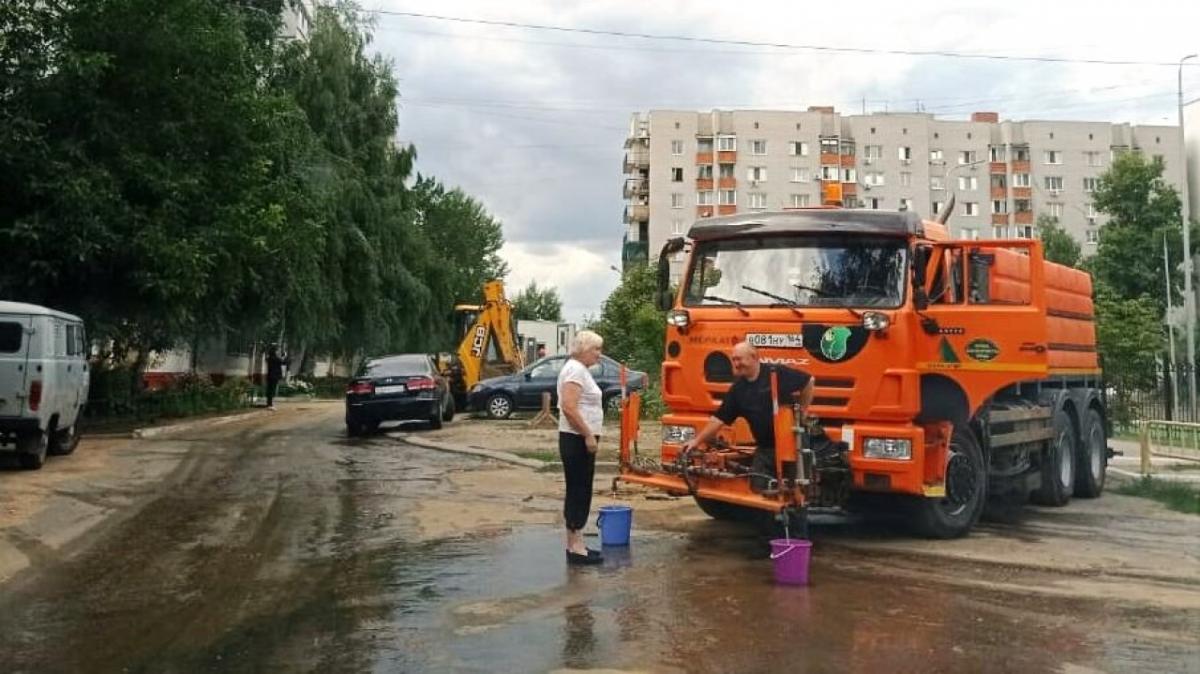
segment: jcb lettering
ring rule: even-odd
[[[476,357],[480,356],[486,342],[488,331],[487,327],[482,325],[476,327],[471,349],[472,355]]]

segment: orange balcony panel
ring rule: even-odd
[[[1018,212],[1014,214],[1014,223],[1020,225],[1029,225],[1034,223],[1034,215],[1032,211],[1025,211],[1023,212]]]
[[[736,151],[718,151],[718,163],[736,163],[737,155]]]
[[[1011,171],[1013,173],[1029,173],[1031,169],[1030,161],[1026,160],[1021,160],[1019,161],[1015,160],[1010,163]]]
[[[843,197],[848,196],[852,196],[856,195],[856,191],[857,185],[854,183],[842,183],[841,188]]]
[[[737,209],[736,205],[718,205],[718,215],[724,216],[727,215],[732,215],[736,213]]]
[[[719,177],[718,180],[718,189],[736,189],[736,178],[732,177]]]
[[[843,167],[853,167],[855,164],[855,155],[840,155],[840,165]]]
[[[1006,199],[1007,195],[1007,190],[1003,187],[991,187],[990,192],[990,198],[996,200]]]
[[[696,182],[696,186],[697,190],[712,190],[714,183],[713,179],[709,178],[699,178]]]
[[[1028,187],[1012,187],[1012,195],[1014,199],[1032,199],[1032,188]]]
[[[994,225],[1007,225],[1009,222],[1009,218],[1008,214],[991,214],[991,223]]]
[[[998,162],[994,161],[989,163],[989,172],[992,174],[1004,174],[1008,171],[1005,162]]]
[[[703,218],[712,217],[715,213],[715,206],[698,206],[696,212],[697,218]]]
[[[705,152],[703,153],[697,153],[696,158],[696,165],[711,165],[713,162],[713,153],[709,152]]]
[[[824,181],[822,185],[822,204],[842,204],[844,184],[836,181]]]
[[[840,155],[833,153],[821,153],[820,160],[821,165],[838,166],[840,163]]]

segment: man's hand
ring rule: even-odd
[[[699,437],[694,437],[683,444],[683,452],[689,452],[694,451],[698,448],[701,443]]]
[[[595,436],[591,435],[585,435],[585,444],[587,451],[591,454],[596,454],[598,450],[598,442]]]

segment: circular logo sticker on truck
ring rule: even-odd
[[[822,336],[820,342],[820,349],[822,354],[831,361],[835,361],[840,360],[846,356],[848,349],[848,340],[851,335],[851,331],[848,327],[842,326],[835,326],[827,329]]]
[[[999,354],[999,348],[993,341],[986,339],[977,339],[968,343],[965,349],[966,354],[974,360],[986,362],[995,359]]]

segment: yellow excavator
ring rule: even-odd
[[[450,380],[457,408],[465,409],[467,392],[482,379],[518,372],[526,365],[518,342],[515,319],[512,306],[505,296],[503,280],[490,280],[483,285],[483,305],[460,304],[454,307],[461,340],[454,354],[444,354],[439,359],[442,371]]]

